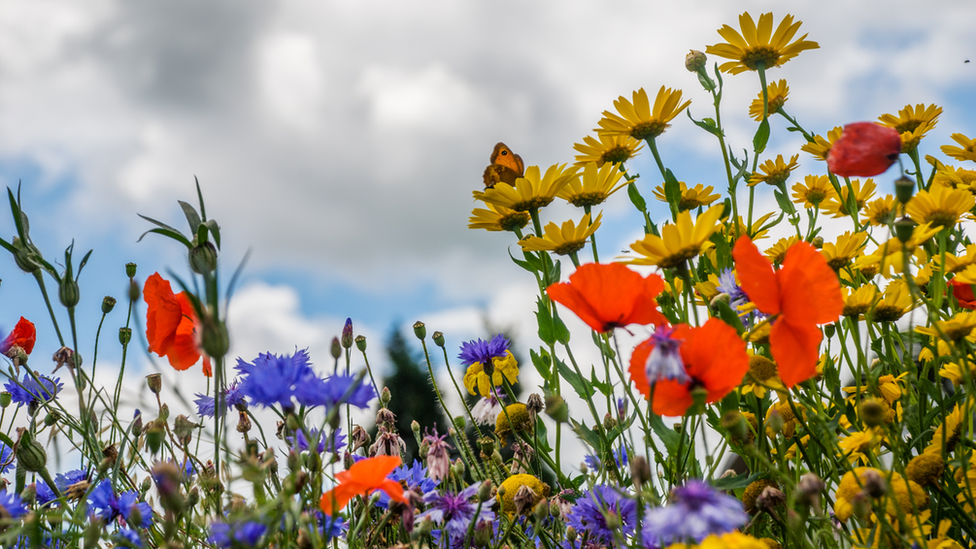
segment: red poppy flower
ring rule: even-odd
[[[831,172],[839,176],[874,176],[883,173],[897,160],[902,148],[902,143],[899,132],[895,129],[872,122],[858,122],[846,125],[840,138],[832,145],[828,154],[827,163]]]
[[[5,353],[13,346],[20,346],[28,356],[33,350],[36,340],[36,332],[34,324],[23,317],[21,317],[14,329],[0,344],[0,353]]]
[[[357,461],[347,470],[336,474],[337,486],[323,495],[320,501],[320,506],[323,512],[330,516],[339,511],[354,497],[358,495],[367,495],[377,490],[383,490],[392,500],[402,503],[406,502],[402,486],[396,481],[386,478],[401,462],[399,457],[382,455]]]
[[[789,387],[814,376],[822,335],[817,325],[835,321],[843,311],[844,302],[837,277],[824,258],[813,246],[804,242],[796,242],[787,251],[781,269],[774,271],[771,263],[757,248],[747,236],[742,236],[736,243],[733,254],[742,289],[761,312],[774,316],[769,338],[772,354],[778,365],[781,380]]]
[[[631,324],[661,324],[667,321],[657,309],[656,297],[664,290],[664,283],[660,276],[653,274],[644,277],[622,264],[616,263],[593,263],[581,266],[569,278],[569,282],[550,285],[546,290],[550,298],[571,310],[595,331],[604,332]]]
[[[198,323],[194,309],[184,292],[174,295],[169,281],[164,280],[157,272],[146,280],[143,295],[148,307],[146,336],[149,343],[149,350],[161,357],[167,357],[172,367],[180,371],[188,369],[199,361],[201,354],[196,342],[195,329]],[[203,371],[206,376],[212,375],[209,357],[204,356]]]
[[[976,298],[973,293],[971,285],[959,282],[957,282],[954,278],[948,281],[948,285],[952,290],[952,295],[956,298],[961,308],[972,310],[976,309]]]
[[[719,401],[740,384],[750,365],[745,344],[734,328],[713,317],[700,327],[692,327],[683,324],[675,326],[670,335],[671,340],[680,341],[680,357],[689,380],[683,383],[675,380],[665,379],[657,382],[653,394],[652,410],[659,415],[676,416],[683,415],[693,403],[692,391],[697,388],[703,388],[707,391],[706,404]],[[629,372],[638,390],[647,398],[651,398],[651,384],[647,377],[647,363],[654,350],[656,340],[653,336],[637,346],[631,357]]]

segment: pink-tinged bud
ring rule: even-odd
[[[895,129],[872,122],[859,122],[846,125],[840,138],[832,145],[827,158],[828,169],[836,175],[845,177],[856,176],[866,177],[875,176],[885,172],[898,158],[902,145],[900,134]]]

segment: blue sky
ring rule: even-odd
[[[662,85],[684,89],[697,119],[711,114],[710,100],[682,65],[686,51],[722,41],[715,31],[747,9],[754,15],[773,9],[777,22],[785,13],[782,2],[470,2],[169,2],[165,5],[102,0],[81,6],[69,1],[8,1],[0,19],[0,182],[13,188],[19,179],[35,242],[52,261],[75,239],[78,256],[95,249],[82,277],[82,354],[88,357],[102,295],[125,296],[124,263],[138,262],[140,281],[153,272],[188,272],[179,245],[152,235],[135,243],[148,226],[136,212],[184,227],[177,200],[195,201],[193,178],[199,176],[210,215],[224,227],[222,263],[227,277],[248,250],[253,251],[231,312],[232,356],[251,358],[261,351],[287,352],[306,347],[324,363],[329,341],[349,316],[370,339],[372,357],[381,365],[380,345],[393,322],[427,321],[430,330],[443,330],[452,346],[483,333],[483,319],[515,329],[531,343],[534,282],[506,258],[512,237],[465,228],[493,143],[504,140],[532,166],[574,161],[572,145],[588,135],[615,98],[643,86],[652,92]],[[922,145],[931,154],[954,133],[976,134],[972,97],[976,76],[976,41],[970,29],[976,10],[968,1],[929,5],[922,19],[914,2],[797,2],[788,5],[820,49],[806,52],[768,76],[790,82],[789,112],[815,133],[924,102],[944,106],[943,119]],[[662,155],[681,180],[724,188],[715,141],[681,116],[660,141]],[[0,257],[0,325],[9,328],[21,314],[35,320],[41,333],[34,366],[44,371],[55,345],[33,280],[19,272],[10,257]],[[759,90],[756,75],[727,76],[724,115],[730,142],[740,149],[748,145],[756,124],[746,116],[747,105]],[[599,238],[604,258],[627,247],[640,225],[623,193],[607,205]],[[99,365],[110,371],[118,361],[117,329],[124,321],[123,302],[107,321]],[[771,153],[795,154],[802,143],[775,118]],[[629,166],[641,175],[645,198],[659,181],[646,152]],[[824,168],[802,153],[796,179]],[[545,220],[559,222],[578,213],[556,206]],[[0,214],[0,235],[14,234],[10,216]],[[891,177],[878,177],[880,193],[888,192]]]

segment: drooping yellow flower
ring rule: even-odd
[[[679,181],[679,186],[681,193],[678,206],[680,211],[690,210],[709,205],[719,198],[720,194],[711,194],[715,187],[698,184],[689,189],[684,181]],[[663,202],[667,202],[667,198],[664,190],[664,184],[662,184],[652,190],[654,197]]]
[[[725,73],[737,74],[762,67],[766,69],[781,66],[804,50],[820,48],[817,42],[805,41],[806,33],[796,41],[792,41],[802,23],[798,21],[794,23],[792,15],[787,15],[773,32],[773,13],[760,14],[758,26],[749,13],[745,12],[738,17],[741,34],[727,24],[717,31],[728,42],[707,46],[706,53],[733,60],[722,64],[719,69]]]
[[[950,380],[954,385],[958,386],[964,383],[967,379],[962,368],[957,362],[949,362],[939,370],[939,375],[942,377]],[[966,361],[969,379],[973,379],[976,374],[976,362],[968,358]]]
[[[848,206],[847,202],[850,192],[846,184],[841,181],[840,188],[840,195],[835,195],[827,199],[821,205],[822,210],[836,218],[848,216],[854,212],[848,212]],[[854,179],[850,180],[851,186],[856,203],[856,211],[860,211],[864,204],[873,197],[876,186],[873,179],[867,178],[862,185],[859,179]]]
[[[484,365],[480,362],[474,362],[468,367],[463,380],[465,386],[471,395],[479,394],[484,397],[489,397],[493,387],[498,387],[503,385],[505,378],[511,384],[516,383],[519,372],[517,361],[510,351],[506,351],[506,357],[496,357],[492,359],[494,370],[490,378],[484,371]]]
[[[843,132],[843,126],[836,126],[827,133],[827,138],[817,135],[813,135],[814,141],[806,143],[801,147],[801,151],[809,153],[814,156],[817,160],[826,161],[829,152],[835,142],[839,139]]]
[[[937,184],[953,188],[969,190],[970,192],[976,191],[976,170],[965,169],[947,165],[941,165],[941,162],[933,177],[933,184]]]
[[[965,270],[967,267],[976,263],[976,244],[971,244],[965,247],[965,251],[963,255],[958,257],[949,253],[945,254],[945,264],[943,268],[946,274],[954,274]],[[936,254],[931,258],[934,264],[937,268],[942,266],[942,254]]]
[[[865,245],[868,235],[863,232],[852,233],[848,231],[839,236],[836,243],[825,243],[821,249],[821,253],[827,261],[828,265],[836,271],[850,263],[852,259],[856,257]]]
[[[899,278],[891,281],[886,288],[882,298],[876,303],[874,308],[871,313],[871,319],[876,322],[893,322],[898,320],[906,313],[919,305],[919,301],[913,297],[907,283],[904,279]]]
[[[654,138],[662,134],[669,126],[669,122],[690,104],[690,100],[681,103],[682,91],[668,88],[662,86],[657,94],[652,111],[647,94],[643,88],[633,92],[633,103],[622,96],[613,103],[619,115],[605,110],[603,114],[604,118],[599,121],[599,128],[594,130],[601,134],[614,135],[628,135],[637,140],[642,140]]]
[[[577,227],[573,220],[566,220],[561,227],[552,222],[548,223],[544,228],[544,238],[531,235],[518,242],[524,251],[549,251],[559,255],[569,255],[578,251],[585,247],[587,239],[600,227],[602,215],[602,211],[592,223],[590,214],[585,214]]]
[[[786,389],[779,377],[777,367],[775,363],[767,357],[755,354],[752,350],[748,350],[749,356],[749,369],[746,374],[740,389],[740,393],[744,395],[750,393],[755,394],[757,398],[761,399],[765,397],[767,390],[786,391]]]
[[[629,246],[642,257],[631,258],[627,263],[639,265],[655,265],[661,268],[673,268],[697,256],[713,245],[709,239],[716,229],[716,224],[725,208],[720,204],[710,208],[697,217],[696,221],[692,223],[690,211],[678,213],[676,224],[665,224],[661,229],[661,236],[649,234]]]
[[[797,236],[793,235],[793,236],[782,238],[771,247],[765,250],[764,254],[769,260],[775,264],[782,264],[787,251],[792,245],[800,240]]]
[[[767,87],[768,113],[769,117],[780,110],[788,99],[789,89],[786,80],[782,79],[777,82],[772,82]],[[761,121],[763,117],[763,94],[760,92],[757,99],[753,100],[749,109],[749,115],[757,121]]]
[[[626,180],[621,181],[623,174],[619,169],[618,165],[610,163],[605,163],[600,167],[595,162],[589,162],[583,166],[583,171],[578,177],[570,178],[568,182],[557,192],[557,196],[578,207],[593,206],[603,203],[608,197],[628,184]]]
[[[836,192],[831,183],[828,176],[824,175],[819,176],[813,175],[807,175],[804,179],[804,183],[797,183],[792,187],[793,193],[793,202],[797,204],[803,204],[803,207],[808,209],[817,207],[826,199],[836,196]]]
[[[921,103],[914,107],[908,105],[899,111],[897,115],[885,114],[879,117],[879,121],[886,126],[896,129],[902,137],[902,152],[908,152],[916,148],[922,137],[936,125],[938,118],[942,112],[942,108],[932,104],[927,106]]]
[[[927,241],[940,231],[939,227],[933,227],[928,222],[914,228],[911,236],[907,242],[903,243],[898,238],[892,238],[882,244],[872,253],[858,258],[854,263],[855,268],[864,272],[870,271],[882,273],[885,277],[889,277],[891,272],[902,274],[906,254],[910,257],[914,255],[923,257],[916,263],[920,265],[928,261],[928,257],[919,246]],[[921,273],[915,276],[917,281]]]
[[[544,207],[551,203],[559,190],[575,176],[575,169],[566,169],[566,164],[551,166],[544,175],[540,175],[540,169],[536,166],[530,166],[526,169],[524,178],[518,178],[514,186],[504,183],[500,183],[486,190],[473,192],[474,198],[483,202],[521,212]]]
[[[531,219],[529,212],[519,212],[497,205],[486,203],[487,209],[483,209],[477,208],[472,211],[472,215],[469,219],[469,223],[468,227],[471,229],[485,229],[489,231],[512,231],[525,227]]]
[[[588,163],[595,162],[599,168],[606,163],[617,164],[625,162],[634,157],[644,145],[629,135],[611,135],[598,133],[596,138],[589,136],[583,138],[584,143],[574,143],[573,148],[580,153],[576,157],[575,166],[584,166]]]
[[[976,161],[976,140],[970,139],[962,133],[954,133],[950,137],[962,147],[947,145],[941,146],[942,152],[948,156],[960,160],[965,160]]]
[[[954,189],[940,185],[932,185],[929,190],[923,190],[914,195],[906,206],[906,214],[918,223],[930,223],[935,227],[953,226],[976,205],[976,198],[970,192],[960,189]]]
[[[852,471],[848,471],[842,478],[835,493],[834,514],[841,522],[846,522],[854,513],[853,503],[858,495],[862,493],[864,483],[867,478],[866,473],[872,471],[887,480],[888,490],[888,496],[885,512],[892,519],[897,519],[898,515],[907,515],[928,505],[929,497],[921,486],[913,481],[906,481],[897,471],[885,472],[871,467],[857,467]]]
[[[872,453],[876,454],[881,442],[884,438],[881,433],[873,428],[870,428],[865,431],[857,431],[853,432],[838,442],[839,452],[842,456],[846,456],[849,462],[852,464],[859,462],[869,463],[868,454]]]
[[[799,155],[793,155],[788,163],[784,161],[783,155],[777,155],[775,160],[769,159],[762,163],[758,168],[762,173],[756,172],[751,175],[748,182],[748,186],[753,186],[761,182],[774,186],[780,185],[786,182],[792,171],[799,167],[797,162]]]
[[[946,456],[953,452],[959,441],[962,434],[962,428],[971,407],[970,401],[965,401],[956,405],[950,413],[945,416],[944,420],[937,428],[929,444],[924,451],[926,453],[934,453]]]
[[[853,291],[846,287],[842,287],[841,291],[844,302],[842,315],[857,320],[861,319],[871,308],[877,297],[878,289],[872,284],[865,284]]]
[[[890,405],[892,405],[900,400],[903,393],[903,388],[906,382],[904,378],[908,375],[904,373],[896,377],[889,374],[879,376],[875,390],[864,384],[860,385],[860,393],[865,394],[873,394],[882,398]],[[861,397],[858,392],[858,385],[843,387],[842,391],[851,395],[846,399],[850,402],[859,400]]]
[[[767,237],[769,227],[765,225],[773,216],[775,212],[769,212],[753,220],[751,227],[748,227],[741,216],[737,216],[735,223],[728,221],[723,224],[721,231],[724,236],[730,240],[742,235],[747,235],[754,241]]]
[[[919,326],[915,328],[916,332],[935,338],[940,338],[944,337],[951,341],[957,341],[969,335],[976,327],[976,311],[964,311],[956,314],[951,319],[940,321],[936,321],[934,326]]]
[[[886,226],[895,219],[897,205],[895,197],[890,194],[866,204],[863,214],[862,223],[874,226]]]

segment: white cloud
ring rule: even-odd
[[[322,70],[322,62],[318,53],[318,45],[313,37],[301,33],[283,32],[266,37],[258,44],[257,65],[258,84],[267,109],[280,121],[297,129],[310,130],[318,128],[322,122],[319,118],[321,104],[327,100],[325,75]]]

